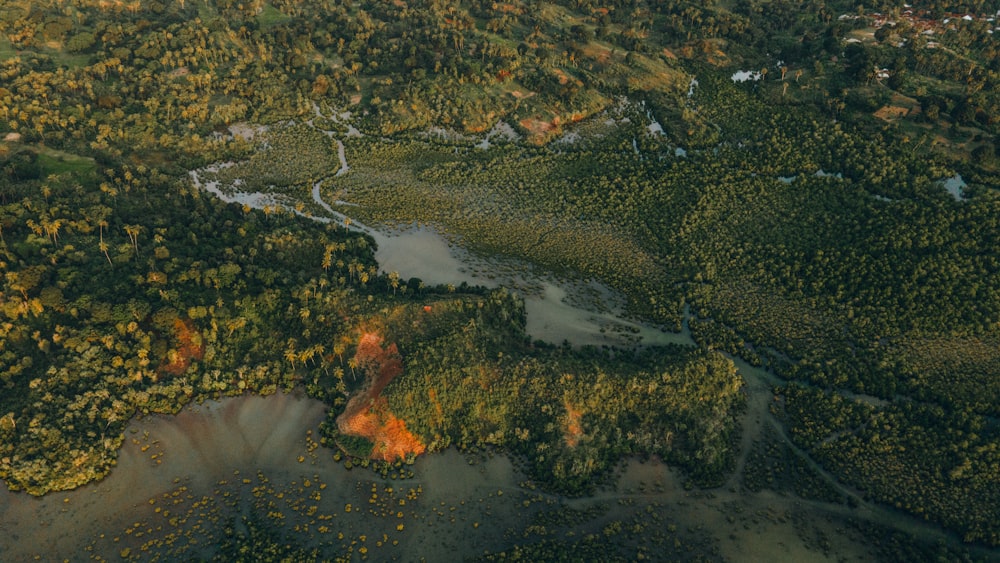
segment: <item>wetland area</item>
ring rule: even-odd
[[[189,406],[177,415],[149,415],[130,422],[114,469],[100,482],[38,498],[0,488],[0,559],[15,561],[35,559],[112,559],[164,560],[218,557],[221,547],[244,549],[237,538],[256,537],[302,556],[349,560],[439,561],[488,557],[525,545],[568,542],[598,550],[601,535],[635,559],[669,560],[699,558],[733,561],[872,561],[898,549],[890,546],[910,536],[947,545],[959,539],[916,518],[864,500],[862,493],[839,482],[795,446],[771,411],[779,378],[730,355],[742,379],[746,405],[741,414],[734,469],[720,487],[701,489],[659,459],[625,458],[593,495],[565,496],[544,492],[519,465],[519,458],[487,449],[461,453],[454,448],[418,457],[412,464],[392,469],[392,476],[342,462],[318,441],[327,406],[299,391],[223,398]],[[190,172],[191,183],[228,203],[266,211],[291,213],[365,234],[374,241],[379,272],[436,286],[508,287],[524,300],[526,336],[549,345],[617,349],[669,345],[694,347],[687,307],[681,332],[671,332],[625,317],[625,299],[599,281],[555,276],[516,258],[482,255],[463,247],[461,237],[443,235],[433,224],[373,227],[352,219],[323,200],[323,181],[312,182],[311,207],[275,192],[240,191],[249,183],[240,178],[218,179],[237,164],[226,162]],[[822,499],[782,483],[782,472],[791,469],[802,473],[828,495]],[[350,170],[342,141],[323,131],[337,145],[338,177]],[[229,128],[233,135],[251,139],[268,128],[239,125]],[[748,483],[754,470],[766,473],[769,487]],[[334,204],[348,212],[355,205],[338,199]]]
[[[747,398],[735,471],[720,488],[694,488],[680,473],[655,458],[624,460],[593,496],[569,497],[543,492],[518,466],[518,459],[491,451],[461,453],[453,449],[419,457],[407,472],[388,479],[363,466],[349,469],[316,441],[326,405],[299,392],[240,396],[189,406],[177,415],[151,415],[131,421],[115,467],[105,479],[72,491],[52,493],[38,498],[0,488],[0,555],[5,560],[210,558],[235,537],[269,526],[277,544],[286,541],[320,558],[425,561],[469,559],[502,552],[522,543],[575,540],[589,535],[613,537],[635,553],[635,559],[686,559],[697,556],[730,561],[868,561],[880,559],[879,533],[888,538],[895,530],[952,544],[958,539],[908,515],[867,503],[813,464],[819,478],[850,499],[850,504],[804,499],[790,491],[748,490],[743,481],[749,457],[769,443],[794,448],[769,411],[776,377],[735,358]],[[526,331],[532,339],[575,346],[695,345],[685,321],[682,333],[668,332],[622,317],[622,300],[603,284],[536,274],[531,267],[508,259],[479,257],[425,225],[386,231],[355,223],[351,226],[375,238],[380,268],[432,284],[507,285],[523,294],[527,315]],[[276,204],[262,193],[221,196],[242,204],[262,206]],[[314,192],[317,203],[334,213]]]
[[[0,453],[0,561],[60,560],[373,561],[1000,561],[1000,152],[1000,43],[993,0],[960,6],[930,1],[895,10],[849,2],[677,3],[650,1],[415,2],[3,0],[0,4]]]

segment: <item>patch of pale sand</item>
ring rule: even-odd
[[[259,125],[254,125],[244,122],[239,122],[230,125],[228,128],[229,132],[235,137],[250,141],[263,132],[267,131],[267,126]]]

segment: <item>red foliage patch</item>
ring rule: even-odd
[[[365,390],[373,397],[378,396],[383,388],[394,378],[402,373],[402,361],[396,344],[392,343],[383,349],[381,345],[383,340],[381,336],[371,333],[365,333],[359,341],[354,358],[359,369],[363,370],[369,380],[369,387]]]
[[[371,458],[392,461],[402,458],[411,453],[418,455],[426,451],[426,446],[414,435],[406,429],[405,422],[390,411],[380,393],[391,380],[402,373],[402,360],[395,343],[382,347],[382,337],[372,333],[364,333],[359,341],[354,359],[358,367],[365,372],[368,384],[364,390],[350,399],[343,414],[337,419],[338,427],[342,433],[365,438],[374,443]]]
[[[583,434],[582,421],[582,411],[573,407],[567,399],[564,403],[567,414],[567,421],[565,431],[565,441],[568,447],[573,447],[577,446]]]
[[[366,407],[351,409],[351,404],[361,396],[355,398],[348,404],[348,409],[338,420],[338,427],[342,433],[366,438],[373,443],[371,458],[392,461],[404,458],[409,454],[420,455],[426,451],[426,446],[406,428],[405,422],[396,416],[389,410],[383,397],[375,397]]]
[[[189,320],[184,320],[177,318],[174,322],[174,338],[176,347],[173,354],[168,355],[166,363],[161,366],[160,371],[170,375],[182,375],[188,368],[192,360],[198,361],[204,357],[204,346],[201,333],[193,327]]]

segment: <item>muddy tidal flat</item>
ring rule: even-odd
[[[411,467],[412,475],[383,476],[365,467],[348,469],[315,441],[325,406],[299,394],[276,394],[268,397],[245,396],[191,406],[175,416],[154,416],[134,421],[126,431],[127,440],[114,470],[102,481],[73,491],[37,498],[0,489],[0,561],[122,559],[152,560],[209,559],[244,539],[249,526],[266,531],[274,543],[307,550],[321,557],[409,561],[456,560],[509,550],[517,545],[559,542],[571,545],[592,533],[616,539],[621,552],[654,556],[658,549],[682,559],[700,554],[716,560],[799,561],[872,560],[878,557],[847,518],[774,493],[744,494],[729,490],[689,491],[675,472],[656,460],[626,462],[604,489],[591,497],[570,499],[538,491],[508,457],[481,452],[470,456],[452,450],[422,457]]]

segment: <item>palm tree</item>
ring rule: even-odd
[[[298,354],[295,350],[295,339],[288,339],[288,346],[284,354],[285,359],[291,363],[293,369],[295,369],[295,363],[298,358]]]
[[[128,235],[132,244],[135,253],[137,256],[137,237],[139,233],[141,227],[138,225],[125,225],[123,228]]]
[[[333,245],[328,244],[325,249],[321,265],[325,272],[330,268],[332,261],[332,255]]]
[[[393,290],[393,295],[395,296],[397,288],[399,287],[400,281],[400,277],[397,271],[393,271],[389,273],[388,278],[389,283]]]
[[[325,351],[325,347],[321,344],[314,344],[310,349],[310,358],[317,356],[322,360],[324,356]]]
[[[114,265],[108,254],[108,247],[107,243],[103,240],[103,229],[108,225],[106,220],[101,220],[99,223],[100,238],[99,247],[106,257],[110,265]]]
[[[58,240],[58,232],[61,226],[61,220],[57,220],[50,222],[43,220],[42,227],[49,238],[54,245]]]

